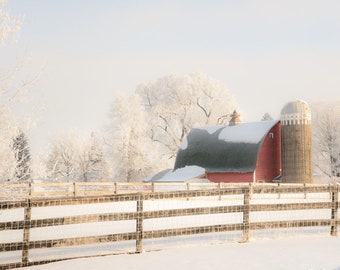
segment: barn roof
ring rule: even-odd
[[[166,183],[173,183],[180,182],[178,183],[199,182],[209,182],[209,180],[201,177],[205,175],[205,169],[198,166],[186,166],[183,168],[179,168],[178,170],[174,170],[168,169],[161,172],[155,175],[144,180],[144,182]]]
[[[218,126],[198,128],[192,129],[182,144],[178,152],[175,164],[175,170],[186,166],[195,165],[205,168],[207,173],[218,172],[252,172],[255,170],[260,147],[266,135],[279,121],[267,121],[244,123],[239,124],[235,126]]]

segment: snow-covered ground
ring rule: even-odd
[[[112,256],[70,260],[46,265],[36,266],[22,269],[36,270],[41,269],[55,270],[94,269],[98,270],[102,269],[137,270],[143,269],[154,270],[182,270],[193,269],[197,270],[244,269],[262,269],[319,270],[323,269],[328,270],[340,270],[340,237],[322,236],[315,236],[301,237],[297,236],[292,238],[278,239],[256,240],[245,243],[233,243],[216,245],[199,245],[175,248],[137,254],[112,255]]]
[[[57,247],[46,249],[36,249],[30,250],[30,259],[34,261],[50,259],[121,253],[126,254],[104,257],[94,257],[87,259],[78,259],[29,268],[33,269],[100,269],[110,266],[119,267],[119,270],[130,269],[172,269],[176,267],[180,269],[195,267],[195,270],[204,269],[273,269],[340,269],[340,237],[329,237],[329,227],[312,227],[310,228],[291,228],[280,230],[267,230],[251,231],[251,239],[250,243],[241,244],[236,242],[242,239],[242,231],[232,232],[143,240],[143,247],[146,252],[142,254],[130,255],[126,253],[135,251],[135,241],[131,241],[93,245],[66,247]],[[31,241],[109,234],[135,231],[136,225],[134,220],[119,221],[55,226],[31,229]],[[233,224],[242,223],[242,212],[234,213],[148,219],[144,220],[143,226],[146,231],[218,224]],[[135,212],[136,206],[136,201],[130,202],[102,203],[90,205],[59,206],[32,208],[32,219],[48,218],[99,213]],[[188,200],[152,200],[144,202],[144,210],[147,211],[230,205],[243,205],[243,195],[232,195],[224,197],[220,201],[218,197],[197,198]],[[250,213],[250,222],[263,221],[317,219],[329,219],[331,213],[329,209],[312,210],[255,212]],[[277,194],[253,194],[251,204],[271,204],[309,202],[331,202],[328,192],[318,194],[308,194],[306,199],[303,194],[281,194],[279,199]],[[17,242],[22,241],[23,230],[0,231],[0,243]],[[13,209],[0,212],[0,221],[23,220],[23,209]],[[21,251],[0,253],[0,263],[7,263],[21,260]]]

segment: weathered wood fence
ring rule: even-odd
[[[0,264],[0,269],[7,269],[48,263],[68,259],[67,256],[62,258],[31,261],[30,252],[36,249],[47,249],[55,247],[65,247],[98,244],[134,240],[136,253],[143,252],[143,240],[169,237],[238,231],[242,233],[242,242],[247,242],[252,231],[259,230],[313,227],[329,227],[330,236],[337,236],[337,228],[340,224],[338,217],[339,201],[339,185],[326,185],[318,186],[314,185],[294,186],[249,185],[251,186],[227,187],[219,189],[154,192],[142,192],[130,194],[121,194],[98,196],[77,196],[62,198],[31,198],[15,201],[3,201],[0,205],[0,217],[2,211],[7,211],[15,209],[24,209],[24,220],[0,222],[0,232],[15,230],[22,230],[23,236],[22,241],[5,243],[0,242],[0,253],[17,251],[21,252],[21,261]],[[50,240],[32,240],[30,236],[32,229],[54,226],[60,226],[87,223],[96,223],[99,227],[103,222],[129,220],[135,221],[135,230],[131,232],[67,238],[62,237]],[[79,215],[67,215],[54,218],[32,219],[32,210],[49,207],[60,206],[75,206],[111,203],[132,202],[136,211]],[[179,228],[145,230],[143,225],[146,220],[175,217],[222,214],[239,213],[242,217],[241,222],[200,226],[193,224],[189,227]],[[228,200],[229,196],[237,197],[237,204],[226,205],[159,210],[145,210],[145,202],[163,200],[212,200]],[[316,210],[318,209],[329,211],[329,218],[302,219],[273,221],[259,221],[253,222],[250,217],[252,213],[261,212],[308,210]],[[269,195],[279,197],[288,195],[303,197],[294,203],[277,200],[273,203],[253,203],[254,197],[263,198]],[[326,194],[327,196],[312,202],[303,200],[319,193]]]
[[[177,183],[155,183],[147,182],[149,183],[137,182],[48,182],[46,183],[37,183],[15,184],[0,184],[0,200],[18,198],[42,198],[51,196],[54,197],[74,197],[78,196],[111,195],[131,193],[144,192],[173,191],[184,190],[210,189],[230,187],[234,185],[223,183],[185,183],[181,182]],[[245,184],[234,184],[238,186]]]

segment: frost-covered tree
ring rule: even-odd
[[[33,117],[25,114],[23,117],[14,117],[13,113],[13,108],[19,104],[23,99],[27,97],[29,91],[39,77],[39,72],[36,76],[26,75],[24,69],[27,59],[21,59],[18,62],[17,52],[12,56],[13,62],[7,66],[0,65],[0,183],[6,181],[16,181],[17,169],[17,163],[16,154],[12,146],[13,139],[18,135],[18,126],[22,127],[26,131],[34,125]],[[13,52],[12,45],[17,42],[17,38],[22,24],[21,18],[15,18],[11,15],[6,6],[7,0],[0,0],[0,59],[11,57]]]
[[[70,134],[62,134],[55,138],[52,143],[51,151],[48,157],[47,165],[47,169],[51,177],[57,180],[64,181],[75,181],[77,176],[77,169],[76,158],[78,150],[75,144],[77,138],[74,133]]]
[[[16,128],[12,128],[15,127],[15,122],[8,112],[4,108],[0,108],[0,183],[3,182],[14,181],[15,170],[16,164],[15,155],[13,154],[13,150],[11,146],[13,137],[16,136],[17,132]]]
[[[270,121],[274,119],[272,117],[268,112],[264,114],[262,118],[262,121]]]
[[[26,182],[30,180],[31,176],[31,158],[30,151],[26,137],[23,131],[19,130],[17,135],[14,137],[12,147],[15,158],[16,163],[15,170],[15,180],[18,182]]]
[[[15,40],[16,36],[20,29],[22,22],[21,20],[17,18],[13,18],[9,12],[6,8],[7,1],[5,0],[0,0],[0,45],[5,44],[6,40],[10,39]]]
[[[51,150],[47,160],[47,170],[50,177],[58,181],[82,181],[86,182],[95,181],[105,181],[108,177],[108,172],[107,163],[105,159],[102,144],[97,135],[92,132],[90,139],[82,137],[79,132],[73,131],[66,133],[62,133],[53,140]]]
[[[11,84],[14,80],[14,74],[17,73],[18,68],[7,68],[1,65],[0,70],[0,182],[14,181],[16,166],[16,161],[12,146],[12,141],[15,136],[17,136],[17,122],[11,112],[12,103],[15,102],[15,98],[19,96],[23,89],[21,88],[11,87]],[[4,46],[11,41],[15,40],[16,34],[19,30],[21,25],[21,21],[12,17],[6,8],[7,1],[2,0],[0,3],[0,59],[5,50],[4,51]]]
[[[240,110],[234,98],[223,84],[203,74],[190,74],[188,75],[170,75],[149,83],[138,86],[134,95],[127,97],[122,95],[116,96],[110,111],[110,137],[107,141],[111,152],[113,173],[115,181],[135,181],[143,178],[162,169],[172,167],[176,154],[183,139],[194,126],[215,125],[221,125],[229,122],[231,113],[235,110]]]
[[[169,75],[152,82],[138,86],[137,93],[142,98],[142,104],[147,116],[149,125],[149,131],[148,136],[160,150],[158,157],[166,162],[167,166],[171,166],[181,143],[192,127],[197,126],[224,124],[228,123],[231,113],[235,110],[240,111],[235,99],[225,86],[218,81],[206,75],[200,74],[178,75]]]
[[[20,70],[20,65],[15,61],[14,67],[0,67],[0,118],[4,114],[9,112],[10,107],[15,100],[24,90],[28,86],[25,82],[23,83],[15,84],[15,77]],[[16,42],[16,35],[19,31],[22,23],[19,19],[11,17],[11,15],[6,8],[7,0],[0,0],[0,59],[2,53],[7,53],[6,47],[7,43]]]
[[[149,155],[152,150],[149,148],[147,135],[148,125],[140,99],[136,94],[131,97],[128,97],[122,94],[117,94],[114,101],[111,106],[110,114],[109,133],[109,139],[107,139],[109,154],[112,158],[111,164],[112,168],[114,181],[125,181],[129,182],[134,181],[138,181],[149,174],[151,165],[150,157]]]
[[[314,163],[317,168],[331,179],[335,180],[334,177],[340,177],[340,105],[340,101],[334,102],[320,102],[312,106],[313,132]]]
[[[79,176],[80,180],[85,182],[94,181],[105,181],[109,178],[108,171],[108,166],[106,161],[104,155],[103,145],[96,134],[92,132],[90,139],[84,143],[79,149],[79,155],[78,159],[79,169]]]

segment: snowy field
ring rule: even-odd
[[[282,269],[297,270],[340,270],[340,237],[320,236],[314,236],[302,237],[296,236],[296,237],[281,239],[253,240],[248,243],[234,243],[215,245],[200,245],[174,248],[156,251],[130,255],[126,254],[103,257],[70,260],[46,265],[36,266],[20,269],[37,270],[69,270],[80,269],[84,270],[93,269],[99,270],[103,269],[136,270],[144,269],[153,270],[185,270],[189,269],[202,270],[239,269],[245,270],[250,269],[273,269],[278,270]]]

